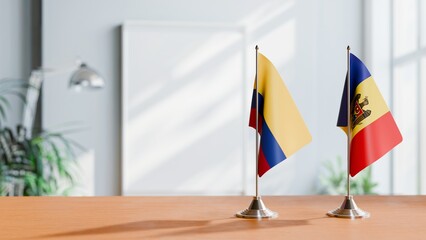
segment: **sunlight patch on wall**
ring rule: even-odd
[[[395,194],[417,194],[417,171],[412,171],[418,167],[417,165],[418,152],[417,145],[417,135],[418,129],[414,126],[417,126],[418,116],[417,108],[418,101],[418,97],[416,93],[417,85],[417,64],[414,62],[401,66],[395,68],[394,93],[394,112],[395,120],[400,130],[403,137],[403,142],[394,149],[394,171],[395,183],[394,190]]]
[[[133,49],[126,52],[128,65],[124,71],[128,75],[127,96],[125,96],[130,103],[126,113],[125,154],[123,169],[123,191],[124,195],[145,194],[151,195],[196,194],[241,194],[242,182],[241,171],[236,170],[242,168],[242,116],[243,96],[242,92],[243,60],[242,46],[243,42],[241,28],[236,28],[232,31],[227,28],[222,30],[216,26],[211,29],[180,26],[176,28],[168,26],[161,28],[142,28],[139,34],[132,32],[133,36],[126,42]],[[160,48],[169,56],[158,54]],[[155,46],[148,46],[153,41]]]

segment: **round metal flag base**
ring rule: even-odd
[[[359,218],[366,218],[370,217],[370,214],[357,207],[352,195],[348,196],[346,196],[345,199],[342,204],[341,207],[327,213],[327,215],[331,217],[348,218],[352,219]]]
[[[254,218],[258,219],[267,218],[275,218],[279,215],[277,213],[272,211],[267,208],[266,207],[260,197],[254,197],[249,207],[246,209],[237,213],[236,216],[242,218]]]

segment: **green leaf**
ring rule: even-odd
[[[0,115],[2,120],[6,120],[7,118],[3,105],[0,104]]]
[[[0,96],[0,102],[3,104],[9,109],[11,108],[10,102],[7,100],[8,99],[3,96]]]
[[[27,173],[24,178],[26,183],[26,187],[30,189],[32,191],[30,192],[36,193],[37,191],[37,186],[36,181],[37,179],[35,175],[31,173]]]
[[[346,194],[347,169],[345,167],[341,158],[337,156],[337,161],[327,161],[323,163],[323,174],[319,177],[321,185],[320,189],[320,193],[339,194]],[[372,172],[371,167],[368,167],[354,178],[352,178],[350,182],[351,190],[352,194],[375,194],[374,189],[379,185],[372,181]]]

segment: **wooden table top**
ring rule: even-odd
[[[343,200],[343,196],[278,196],[262,198],[268,208],[279,213],[279,217],[271,220],[254,220],[235,218],[234,214],[238,211],[247,208],[252,198],[231,196],[232,197],[13,197],[0,197],[0,239],[223,239],[354,239],[358,240],[371,239],[426,239],[426,196],[356,196],[355,199],[359,207],[371,213],[371,218],[352,220],[326,217],[325,213],[339,206]]]

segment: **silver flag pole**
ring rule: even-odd
[[[328,212],[327,215],[331,217],[348,218],[354,219],[357,218],[367,218],[371,215],[369,213],[364,211],[357,206],[354,200],[352,195],[350,195],[350,174],[351,152],[352,128],[352,123],[351,119],[352,115],[352,110],[353,112],[351,101],[351,78],[350,55],[350,45],[347,48],[347,80],[346,84],[347,84],[346,88],[347,92],[347,193],[343,202],[341,206],[334,210]]]
[[[259,153],[259,131],[258,133],[259,127],[259,117],[258,119],[259,114],[258,79],[258,51],[259,47],[256,45],[255,49],[256,51],[256,69],[255,82],[256,88],[255,92],[256,102],[256,133],[255,131],[256,137],[256,166],[255,171],[256,169],[255,182],[255,195],[249,207],[246,209],[237,213],[236,216],[242,218],[254,218],[258,219],[267,218],[274,218],[278,216],[278,214],[268,209],[263,202],[259,194],[259,189],[258,185],[259,177],[258,173]]]

